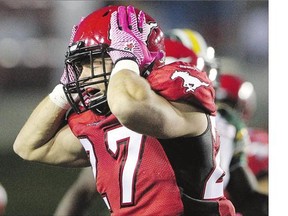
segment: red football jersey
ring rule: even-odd
[[[173,170],[161,145],[157,139],[145,136],[132,131],[121,125],[117,120],[114,115],[110,115],[108,118],[97,116],[90,110],[79,115],[73,114],[68,118],[69,124],[74,134],[79,138],[89,157],[96,181],[96,186],[98,191],[102,196],[112,215],[122,216],[133,215],[149,215],[153,216],[158,215],[181,215],[183,212],[183,206]]]

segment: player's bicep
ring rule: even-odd
[[[167,137],[192,136],[196,136],[202,134],[207,128],[207,117],[203,112],[198,110],[194,107],[190,105],[186,104],[182,102],[171,102],[167,101],[159,107],[159,111],[161,111],[163,116],[163,121],[158,123],[165,129]]]
[[[178,102],[170,102],[155,93],[152,93],[149,100],[148,100],[138,108],[133,110],[139,110],[138,114],[134,114],[139,116],[135,121],[131,121],[131,125],[130,129],[134,130],[141,133],[160,138],[170,138],[182,136],[194,136],[198,135],[202,133],[206,130],[207,126],[207,119],[204,113],[200,112],[190,105]]]
[[[53,138],[49,141],[48,145],[43,145],[44,148],[39,150],[43,158],[42,158],[41,162],[48,163],[54,165],[66,166],[71,167],[81,167],[89,165],[89,161],[85,152],[85,151],[77,137],[74,135],[68,125],[66,125],[57,132]]]

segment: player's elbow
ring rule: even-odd
[[[24,143],[23,143],[17,139],[16,139],[13,145],[13,151],[19,156],[23,159],[26,160],[32,160],[31,155],[32,155],[32,151],[30,150],[26,147],[25,147]]]
[[[143,112],[143,111],[149,102],[149,95],[141,90],[139,91],[135,90],[132,94],[131,92],[126,92],[120,95],[116,98],[117,97],[108,97],[108,103],[111,111],[118,119],[123,121],[127,121],[131,119],[139,114],[139,112]]]
[[[110,106],[111,111],[122,124],[125,125],[134,118],[133,117],[135,109],[133,108],[134,106],[126,101],[123,101],[119,103],[113,103],[111,107]]]
[[[24,149],[19,142],[16,141],[18,140],[16,140],[13,145],[13,151],[19,156],[23,159],[27,159],[27,152],[24,151]]]

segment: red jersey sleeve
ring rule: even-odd
[[[194,66],[190,64],[182,62],[174,62],[164,66],[156,70],[153,70],[147,79],[150,84],[151,88],[160,95],[168,100],[173,101],[185,101],[197,107],[203,109],[207,113],[214,115],[216,114],[215,95],[215,91],[213,87],[212,83],[207,76],[205,72],[200,71]]]

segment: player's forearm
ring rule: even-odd
[[[49,97],[46,97],[35,109],[30,116],[22,128],[15,140],[13,147],[14,151],[20,156],[25,159],[29,160],[33,160],[37,157],[39,157],[33,153],[37,149],[38,149],[44,145],[48,145],[51,140],[60,126],[63,121],[66,110],[63,109],[56,105],[51,101]]]
[[[129,70],[124,70],[114,75],[110,80],[108,91],[108,100],[109,106],[113,114],[120,118],[126,116],[126,117],[133,112],[142,111],[146,107],[143,107],[139,110],[141,102],[143,105],[149,98],[149,90],[150,88],[143,78],[140,77]]]
[[[161,137],[166,137],[168,133],[165,128],[162,124],[166,121],[164,119],[165,113],[165,109],[161,109],[160,99],[156,101],[155,98],[155,93],[151,90],[150,86],[147,81],[143,78],[130,71],[121,71],[111,78],[109,83],[108,94],[108,101],[111,111],[123,125],[136,132],[152,136]],[[165,103],[164,99],[161,103]]]

